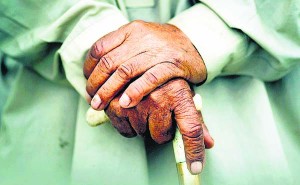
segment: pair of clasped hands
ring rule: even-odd
[[[181,30],[175,26],[170,24],[164,24],[152,23],[141,21],[133,21],[108,34],[96,41],[89,51],[84,64],[84,74],[87,80],[86,90],[87,92],[87,100],[95,110],[105,110],[113,125],[123,136],[130,137],[136,136],[137,134],[145,137],[150,137],[156,142],[160,144],[169,141],[173,138],[176,126],[176,123],[183,137],[187,166],[192,174],[198,174],[202,171],[205,154],[205,148],[209,148],[213,147],[214,142],[204,124],[201,113],[197,111],[193,101],[193,92],[188,84],[201,84],[206,80],[207,74],[205,65],[200,55],[191,42]]]

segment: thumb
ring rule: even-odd
[[[174,109],[174,113],[176,122],[180,132],[182,135],[185,151],[186,162],[189,170],[192,174],[197,174],[201,173],[205,156],[205,148],[203,135],[202,120],[202,116],[197,110],[193,101],[192,96],[192,92],[187,89],[185,93],[181,93],[181,99],[178,104]]]

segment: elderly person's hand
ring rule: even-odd
[[[120,91],[124,91],[119,101],[121,106],[125,108],[132,107],[138,104],[142,98],[159,86],[174,78],[178,77],[183,78],[191,83],[198,84],[204,82],[207,76],[205,65],[200,55],[186,35],[179,29],[173,25],[167,24],[150,23],[141,21],[134,21],[99,39],[92,47],[89,52],[84,65],[84,76],[88,79],[86,88],[87,92],[93,98],[91,105],[94,109],[103,110],[108,104]]]
[[[132,137],[137,135],[148,136],[150,135],[153,140],[158,143],[164,143],[173,139],[176,126],[175,121],[182,135],[185,149],[186,160],[189,170],[194,174],[200,173],[202,169],[205,155],[204,147],[211,148],[214,143],[203,121],[201,113],[196,110],[192,97],[192,92],[187,82],[181,79],[176,79],[170,81],[156,89],[147,96],[136,106],[132,108],[122,108],[119,104],[119,96],[113,99],[105,110],[113,125],[121,134],[127,137]]]

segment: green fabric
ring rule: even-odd
[[[1,66],[0,87],[0,127],[0,185],[38,184],[109,185],[121,184],[158,185],[178,184],[175,163],[171,144],[160,145],[145,144],[140,137],[128,139],[120,136],[110,124],[94,128],[89,127],[85,122],[85,113],[88,107],[83,97],[85,92],[85,80],[82,73],[82,63],[88,49],[97,39],[131,20],[140,19],[174,24],[184,31],[199,51],[207,66],[209,79],[205,85],[194,88],[203,98],[203,113],[205,121],[215,139],[215,147],[207,152],[207,160],[205,169],[201,177],[204,185],[226,184],[230,185],[237,184],[297,184],[300,180],[298,173],[300,161],[300,118],[299,114],[300,108],[299,82],[300,76],[300,34],[299,12],[300,4],[298,0],[282,1],[278,0],[256,1],[229,0],[223,1],[203,1],[195,5],[186,0],[139,0],[137,4],[132,0],[92,0],[38,1],[34,0],[18,1],[8,1],[0,0],[0,62]]]

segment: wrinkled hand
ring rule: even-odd
[[[204,124],[201,113],[196,110],[192,97],[192,92],[187,82],[181,79],[175,79],[165,84],[149,94],[136,106],[132,108],[122,108],[119,104],[119,96],[111,101],[106,110],[105,110],[113,125],[121,134],[127,137],[132,137],[138,134],[144,136],[150,133],[151,138],[158,143],[164,143],[171,140],[174,136],[176,126],[173,120],[175,117],[175,121],[183,137],[187,164],[189,169],[192,173],[196,174],[201,172],[205,155],[204,147],[211,148],[214,143],[208,132],[207,128]]]
[[[125,91],[119,101],[121,106],[125,108],[132,107],[138,104],[142,98],[158,87],[171,79],[179,77],[183,78],[192,83],[197,84],[206,80],[206,67],[200,55],[186,35],[179,29],[173,25],[167,24],[150,23],[141,21],[134,21],[99,39],[91,48],[84,64],[84,76],[88,79],[86,88],[87,92],[93,99],[91,105],[94,109],[103,110],[108,104],[120,91]]]

